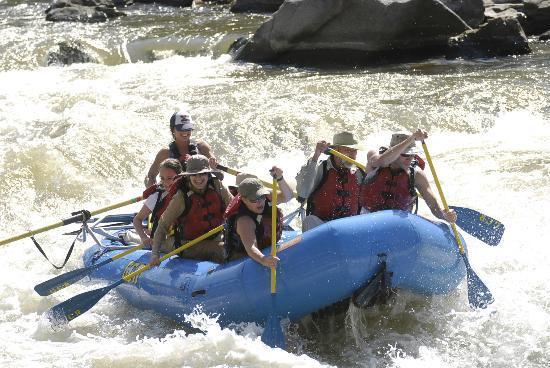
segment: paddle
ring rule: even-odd
[[[69,322],[92,308],[97,302],[111,290],[125,282],[135,282],[137,276],[151,268],[148,264],[133,272],[124,276],[119,280],[110,285],[97,289],[85,292],[75,296],[51,308],[47,313],[48,318],[52,324],[57,324]],[[197,238],[183,245],[160,258],[161,262],[222,230],[223,226],[222,224]]]
[[[143,244],[137,246],[127,250],[97,264],[82,268],[73,270],[57,276],[41,283],[35,286],[34,289],[39,295],[44,296],[50,295],[56,292],[77,282],[102,266],[107,264],[115,260],[123,257],[133,252],[143,248]]]
[[[269,314],[261,338],[262,342],[271,347],[278,347],[284,349],[286,344],[285,343],[284,335],[282,329],[280,319],[276,313],[276,268],[271,268],[271,304]],[[272,208],[272,223],[271,246],[271,256],[275,258],[277,250],[276,248],[277,224],[277,193],[278,187],[276,179],[273,177]]]
[[[450,223],[460,252],[466,268],[467,274],[468,297],[469,303],[472,308],[485,308],[494,301],[492,294],[486,286],[476,274],[470,265],[461,240],[456,227],[454,223]],[[422,145],[431,171],[439,193],[442,202],[445,210],[449,209],[439,181],[430,155],[427,146],[423,140]]]
[[[52,224],[11,237],[6,239],[0,240],[0,246],[15,241],[41,233],[55,228],[82,221],[86,221],[82,210],[80,213],[71,217]],[[124,201],[110,205],[106,207],[95,210],[90,212],[90,216],[92,216],[134,203],[141,201],[143,199],[142,195],[134,198]]]
[[[472,209],[461,207],[449,206],[457,212],[457,219],[456,224],[469,234],[492,246],[498,245],[504,231],[504,225],[497,220]],[[328,154],[332,154],[344,160],[354,164],[365,172],[367,167],[357,161],[333,149],[329,148],[325,153]]]

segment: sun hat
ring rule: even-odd
[[[264,187],[261,181],[258,178],[250,177],[243,180],[240,183],[238,187],[238,193],[243,197],[247,199],[252,201],[256,200],[262,196],[271,193],[268,189]]]
[[[348,132],[342,132],[335,134],[333,137],[332,146],[343,146],[354,149],[362,149],[363,147],[359,143],[354,137],[352,133]]]
[[[194,129],[194,125],[190,113],[186,110],[181,110],[176,112],[171,116],[170,121],[170,128],[179,131],[189,131]]]
[[[390,142],[390,147],[394,146],[404,141],[411,136],[409,135],[411,134],[403,133],[393,133]],[[419,155],[419,151],[415,141],[412,141],[414,142],[409,145],[408,145],[402,153],[403,154]]]
[[[221,174],[220,172],[211,169],[209,163],[209,159],[203,155],[198,154],[196,155],[192,155],[186,162],[186,171],[180,175],[194,175],[204,173],[211,173],[215,175],[215,176],[219,178]]]

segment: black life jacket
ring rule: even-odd
[[[186,169],[186,162],[190,157],[190,156],[199,154],[198,148],[195,143],[189,142],[188,149],[188,153],[180,153],[179,149],[175,141],[172,141],[169,145],[169,158],[174,158],[179,160],[181,164],[184,172]]]
[[[142,195],[143,199],[147,199],[151,194],[158,193],[157,199],[154,207],[151,213],[151,217],[149,221],[152,223],[151,232],[150,238],[153,238],[160,218],[166,207],[165,204],[167,204],[167,196],[163,196],[165,190],[161,185],[155,184],[145,189]]]

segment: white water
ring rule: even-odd
[[[79,267],[82,250],[78,245],[66,269],[55,272],[27,239],[0,248],[0,367],[264,367],[313,367],[326,364],[362,367],[542,367],[550,366],[550,288],[547,283],[550,254],[545,230],[549,217],[550,123],[549,47],[540,44],[532,56],[494,61],[454,62],[437,61],[369,70],[326,71],[234,64],[226,57],[168,55],[156,62],[110,65],[83,64],[66,67],[42,67],[34,64],[35,57],[23,57],[24,66],[7,63],[0,72],[0,224],[0,239],[52,223],[82,208],[93,210],[141,194],[143,177],[157,150],[169,142],[168,119],[174,108],[183,103],[189,105],[197,126],[195,135],[208,140],[222,163],[267,177],[267,168],[276,163],[292,178],[320,138],[329,139],[336,130],[351,130],[370,148],[387,143],[391,131],[424,127],[431,133],[427,142],[447,199],[451,204],[473,208],[500,220],[507,226],[501,245],[492,248],[465,234],[471,266],[495,296],[495,303],[486,310],[470,311],[464,285],[452,295],[427,300],[401,293],[391,305],[369,311],[349,310],[348,325],[335,334],[301,334],[294,325],[287,332],[289,352],[268,348],[259,341],[260,328],[252,324],[221,330],[214,320],[198,313],[190,318],[206,332],[187,336],[181,326],[151,312],[136,310],[112,292],[62,331],[54,331],[40,318],[42,313],[59,302],[98,285],[81,282],[44,299],[33,291],[34,285],[67,270]],[[73,237],[60,235],[72,225],[36,236],[54,262],[61,263]],[[9,46],[17,39],[17,28],[8,27],[1,33]],[[40,20],[24,29],[39,39]],[[297,207],[294,201],[284,208],[288,211]],[[201,18],[211,13],[195,10]],[[217,39],[232,32],[223,29]]]

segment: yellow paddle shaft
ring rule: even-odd
[[[221,225],[190,241],[168,253],[161,257],[159,261],[161,262],[169,258],[174,255],[175,255],[209,237],[223,230],[224,226],[225,225]],[[151,267],[150,265],[146,265],[127,275],[123,276],[123,278],[126,282],[130,282],[134,278],[140,274],[150,269]]]
[[[73,222],[67,222],[67,220],[63,220],[58,222],[20,234],[6,239],[0,240],[0,246],[28,237],[59,227],[66,225]],[[141,201],[143,199],[142,195],[137,197],[121,202],[110,205],[106,207],[95,210],[89,213],[93,216],[105,212],[134,203]]]
[[[271,244],[271,256],[275,258],[277,251],[276,246],[277,238],[276,240],[277,234],[277,206],[278,186],[277,181],[274,177],[272,184],[273,188],[272,199],[272,209]],[[274,294],[276,293],[276,267],[271,268],[271,293]]]
[[[431,171],[442,202],[444,207],[445,211],[449,211],[449,208],[436,172],[433,162],[429,153],[426,143],[422,140],[422,146],[424,151]],[[461,239],[459,235],[455,224],[451,222],[451,226],[461,254],[464,254],[464,248]]]
[[[331,154],[340,158],[343,160],[353,164],[364,171],[366,171],[366,166],[351,158],[329,147],[327,151]]]

